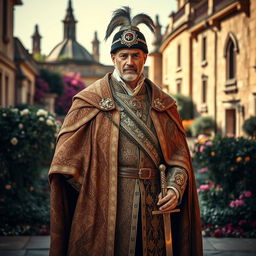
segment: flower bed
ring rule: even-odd
[[[196,170],[196,175],[199,186],[198,190],[201,209],[201,217],[203,224],[203,234],[207,236],[224,237],[256,237],[256,222],[255,218],[256,214],[256,188],[255,184],[256,164],[256,142],[242,138],[224,138],[218,137],[213,140],[206,138],[202,139],[196,144],[193,158],[193,162]]]

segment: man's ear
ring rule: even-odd
[[[115,54],[111,54],[111,58],[113,63],[115,64],[115,56],[116,58]]]
[[[144,65],[146,63],[147,57],[149,55],[145,54],[144,55]]]

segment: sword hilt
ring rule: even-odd
[[[159,167],[160,173],[161,186],[162,198],[166,196],[167,194],[167,184],[165,170],[166,172],[166,166],[163,164],[162,163]]]

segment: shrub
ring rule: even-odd
[[[175,94],[177,95],[173,95],[173,96],[177,103],[179,113],[180,113],[182,119],[184,120],[188,120],[193,118],[193,103],[191,97],[189,97],[179,94]]]
[[[256,172],[255,168],[256,164],[256,142],[242,138],[216,137],[213,141],[204,137],[196,144],[193,159],[193,163],[197,170],[196,173],[197,181],[199,181],[199,194],[201,209],[201,216],[204,227],[204,231],[206,235],[217,236],[256,237],[256,224],[254,216],[256,215],[256,197],[255,176]]]
[[[60,96],[63,92],[64,91],[64,87],[63,82],[61,77],[58,73],[50,71],[43,69],[41,69],[40,72],[40,77],[47,83],[48,83],[50,89],[50,93],[55,93]]]
[[[250,117],[250,118],[244,121],[242,128],[245,133],[249,136],[253,138],[256,138],[256,117]]]
[[[0,168],[0,215],[1,219],[0,228],[0,235],[48,234],[49,224],[49,198],[47,176],[42,174],[42,169],[51,159],[53,152],[57,133],[59,126],[52,115],[43,109],[33,106],[21,106],[18,108],[4,108],[0,109]]]
[[[215,126],[215,121],[210,117],[202,116],[197,118],[196,118],[193,123],[191,127],[192,135],[195,136],[200,135],[198,134],[203,134],[210,135],[213,130],[214,132]]]
[[[48,83],[44,81],[41,77],[37,77],[36,80],[35,87],[36,87],[35,91],[34,100],[36,104],[41,104],[43,103],[43,99],[50,90]]]
[[[16,183],[18,187],[29,186],[33,185],[43,164],[50,161],[54,149],[57,132],[59,127],[52,115],[46,111],[30,105],[28,108],[4,108],[0,109],[0,129],[1,133],[0,142],[0,157],[6,170],[9,180]]]

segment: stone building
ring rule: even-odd
[[[218,127],[223,135],[242,136],[242,125],[245,119],[256,115],[256,1],[252,0],[178,0],[178,10],[170,15],[170,21],[160,43],[158,43],[158,50],[151,55],[150,77],[161,80],[163,88],[169,92],[174,94],[179,93],[190,96],[195,104],[194,116],[203,115],[212,116],[216,121]],[[161,60],[162,66],[154,64],[155,62]],[[158,71],[159,67],[161,67],[161,72]]]
[[[0,0],[0,70],[0,107],[6,107],[17,104],[26,103],[33,104],[34,93],[35,87],[35,78],[38,72],[36,63],[27,51],[19,40],[13,36],[13,19],[14,7],[17,5],[22,5],[22,0],[15,0],[11,1],[7,0]]]
[[[97,37],[97,32],[95,32],[94,37],[92,41],[92,55],[76,40],[76,24],[77,22],[73,14],[72,1],[70,0],[68,2],[68,7],[66,11],[66,15],[63,21],[64,28],[64,32],[63,39],[60,43],[56,45],[45,59],[45,60],[38,62],[38,65],[42,68],[64,74],[68,72],[78,73],[79,72],[83,81],[88,85],[100,78],[104,76],[107,72],[111,72],[113,70],[113,66],[104,65],[99,62],[100,56],[100,52],[99,47],[100,43]],[[38,26],[36,25],[34,34],[32,35],[33,55],[36,56],[41,55],[41,51],[40,47],[41,43],[41,36],[38,30]]]

